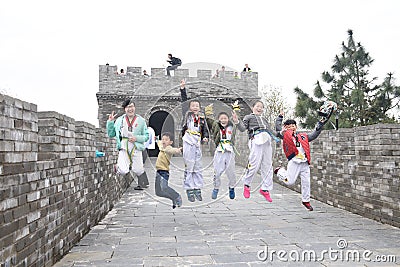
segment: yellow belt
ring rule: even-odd
[[[185,131],[192,135],[196,135],[201,136],[200,132],[189,130],[187,130]]]
[[[225,149],[222,144],[232,144],[231,140],[220,140],[219,145],[221,147],[222,151],[223,154],[225,151]],[[240,156],[240,153],[236,150],[235,146],[232,145],[233,149],[236,154]]]

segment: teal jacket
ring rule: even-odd
[[[143,151],[145,148],[144,144],[149,138],[149,134],[146,123],[144,119],[144,118],[139,115],[135,115],[137,116],[135,123],[137,125],[133,130],[133,134],[136,138],[135,146],[137,150]],[[108,136],[112,138],[112,137],[116,137],[117,143],[117,147],[116,145],[117,150],[121,149],[121,139],[122,141],[121,133],[121,129],[123,120],[125,120],[125,114],[113,121],[108,120],[106,125],[107,131]]]

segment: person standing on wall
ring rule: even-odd
[[[246,63],[244,68],[242,72],[251,72],[251,69],[247,63]]]

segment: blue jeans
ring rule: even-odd
[[[173,201],[177,199],[179,195],[179,193],[178,193],[168,185],[169,175],[169,171],[161,170],[157,170],[155,184],[155,192],[157,196],[167,198]]]

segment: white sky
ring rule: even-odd
[[[394,72],[400,85],[400,21],[399,17],[400,1],[394,0],[308,0],[252,1],[218,0],[189,1],[165,0],[141,1],[128,0],[114,1],[75,1],[12,0],[0,2],[0,92],[37,104],[39,111],[53,110],[76,119],[98,125],[97,117],[98,65],[108,63],[123,68],[127,66],[140,66],[147,69],[166,66],[166,54],[171,53],[182,59],[184,63],[197,62],[213,62],[240,70],[246,62],[255,71],[259,71],[259,87],[270,85],[282,88],[291,103],[295,102],[293,88],[297,86],[311,93],[322,71],[329,70],[335,55],[341,53],[340,46],[342,41],[347,41],[347,30],[352,28],[356,42],[361,42],[375,61],[370,73],[378,78],[380,83],[388,72]]]

